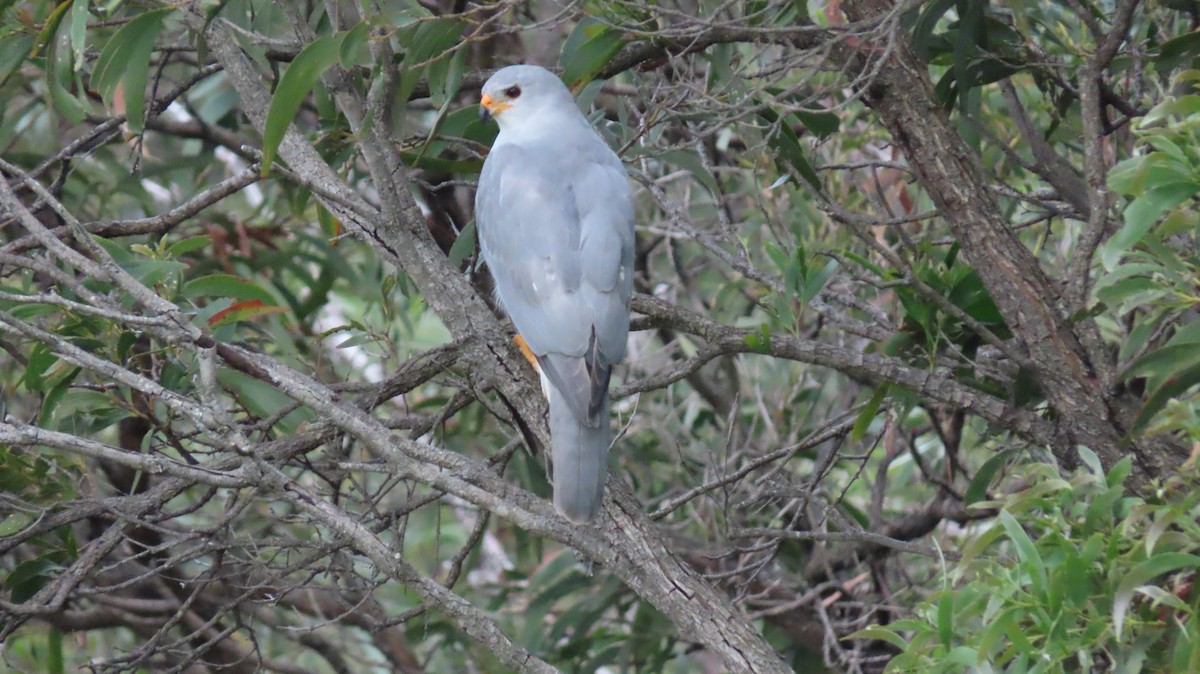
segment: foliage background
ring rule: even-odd
[[[0,307],[0,658],[12,671],[190,672],[1198,671],[1196,450],[1200,445],[1200,283],[1196,199],[1200,186],[1200,3],[1185,1],[860,0],[468,3],[449,0],[354,2],[18,2],[0,1]],[[474,181],[495,129],[477,121],[477,89],[494,69],[518,61],[555,67],[631,172],[639,214],[634,334],[612,398],[621,427],[604,514],[593,528],[568,525],[546,504],[544,403],[492,300],[470,223]]]

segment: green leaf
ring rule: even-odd
[[[1064,586],[1063,593],[1065,600],[1077,606],[1081,606],[1086,602],[1093,592],[1092,573],[1090,567],[1079,554],[1072,550],[1068,550],[1061,568],[1060,579]]]
[[[918,56],[924,60],[929,60],[934,42],[933,32],[936,26],[942,18],[955,4],[955,0],[934,0],[925,7],[913,27],[911,41]]]
[[[268,305],[277,305],[276,301],[272,295],[260,286],[244,279],[226,274],[216,274],[191,280],[184,285],[182,292],[185,298],[194,299],[202,297],[220,297],[246,301],[258,300]]]
[[[810,111],[801,110],[793,113],[804,125],[807,130],[820,137],[827,137],[837,132],[840,126],[840,118],[835,113]]]
[[[1083,464],[1088,468],[1097,479],[1104,480],[1105,474],[1102,464],[1098,456],[1089,448],[1085,446],[1078,446],[1077,451]]]
[[[50,388],[43,399],[41,409],[38,418],[38,425],[44,427],[50,427],[49,422],[53,418],[54,412],[60,402],[69,389],[74,380],[81,370],[81,368],[75,367],[68,374]]]
[[[118,265],[128,269],[129,266],[136,263],[137,258],[131,254],[128,246],[119,244],[117,242],[107,238],[98,236],[91,237],[95,243],[105,249],[106,253],[111,256]]]
[[[767,241],[764,244],[764,250],[775,266],[778,271],[783,272],[791,266],[792,258],[773,242]]]
[[[1148,316],[1134,325],[1121,345],[1118,355],[1118,362],[1127,362],[1135,354],[1141,351],[1151,336],[1161,326],[1157,317]]]
[[[404,64],[406,68],[415,68],[422,65],[426,61],[445,52],[456,45],[460,40],[465,23],[457,18],[439,18],[435,20],[420,22],[404,56]]]
[[[886,275],[883,269],[860,254],[848,249],[843,249],[838,251],[840,255],[845,257],[855,262],[864,268],[869,270],[877,276],[882,278]]]
[[[82,68],[86,61],[87,34],[88,6],[88,0],[74,0],[72,7],[69,29],[69,36],[74,55],[74,68],[77,72]]]
[[[77,75],[71,68],[70,59],[65,51],[54,47],[48,51],[45,60],[47,93],[54,109],[60,112],[69,124],[80,124],[84,119],[88,111],[76,96],[70,90]]]
[[[955,596],[955,592],[948,588],[943,590],[938,601],[937,610],[937,627],[939,639],[945,648],[950,648],[953,642],[954,628],[953,620],[955,604],[954,600]]]
[[[1013,634],[1021,634],[1016,616],[1023,617],[1024,611],[1019,608],[1009,608],[991,620],[990,623],[981,635],[978,648],[981,658],[996,660],[994,653],[998,645],[1002,647],[1010,644],[1032,650],[1031,646],[1024,639],[1023,635],[1019,636],[1022,641],[1014,639]]]
[[[941,659],[942,663],[949,665],[956,665],[962,668],[972,668],[979,663],[979,654],[975,649],[965,646],[960,646],[952,649]],[[964,671],[966,670],[956,668],[951,671]]]
[[[1185,153],[1174,141],[1163,135],[1149,135],[1144,138],[1148,144],[1179,162],[1186,164],[1189,160]]]
[[[661,153],[658,157],[661,161],[678,166],[688,171],[711,193],[715,195],[720,193],[719,187],[712,173],[705,167],[698,154],[691,150],[677,149]]]
[[[1004,323],[1004,318],[983,283],[981,278],[975,270],[961,266],[957,268],[962,275],[954,284],[947,297],[953,303],[962,309],[972,318],[986,325],[999,325]]]
[[[1123,487],[1124,483],[1132,471],[1132,457],[1126,453],[1109,471],[1105,479],[1106,483],[1110,488]],[[1121,490],[1116,490],[1116,494],[1121,494]]]
[[[45,375],[50,368],[58,362],[59,357],[53,353],[44,345],[38,343],[30,353],[23,380],[25,386],[29,391],[41,392],[45,386]]]
[[[64,0],[51,12],[37,36],[32,47],[30,57],[37,58],[45,47],[52,41],[57,30],[67,12],[74,5],[74,0]]]
[[[1181,326],[1171,338],[1167,344],[1195,344],[1200,343],[1200,320],[1193,320],[1185,325]]]
[[[448,254],[451,264],[457,268],[475,252],[476,232],[474,220],[465,226],[459,233]]]
[[[497,126],[493,123],[481,121],[479,117],[479,105],[472,105],[449,112],[440,122],[438,137],[443,140],[452,139],[465,139],[483,146],[491,146],[498,132]]]
[[[1141,431],[1158,412],[1162,410],[1171,399],[1180,395],[1192,387],[1200,383],[1200,362],[1169,377],[1150,395],[1135,421],[1131,432],[1136,433]]]
[[[955,82],[958,101],[963,114],[969,114],[968,104],[973,99],[967,93],[979,83],[977,78],[973,76],[973,59],[978,53],[980,47],[986,44],[986,36],[983,30],[985,2],[959,2],[957,9],[959,20],[954,36],[953,52],[954,56],[952,70]],[[975,130],[971,129],[970,133],[977,135]]]
[[[315,86],[322,74],[337,61],[345,33],[321,37],[307,46],[300,52],[280,78],[269,108],[263,132],[263,156],[260,174],[267,176],[280,144],[287,130],[304,100]]]
[[[1159,53],[1153,60],[1156,69],[1161,73],[1167,74],[1179,67],[1185,61],[1193,58],[1200,53],[1200,31],[1194,31],[1179,36],[1162,43],[1159,48]]]
[[[1044,592],[1047,583],[1045,564],[1032,541],[1017,520],[1007,511],[1001,511],[998,519],[1008,537],[1015,545],[1023,565],[1028,572],[1035,592],[1040,595]]]
[[[219,369],[217,373],[217,381],[236,398],[238,402],[258,418],[269,418],[286,406],[292,406],[292,400],[271,385],[237,371],[226,369]],[[281,433],[290,433],[301,423],[314,417],[310,409],[302,407],[288,414],[274,427]]]
[[[1162,293],[1159,283],[1153,279],[1141,276],[1121,280],[1097,291],[1097,298],[1106,305],[1117,308],[1123,314],[1127,302],[1138,304],[1146,303],[1151,297]]]
[[[867,639],[884,641],[902,650],[907,648],[908,642],[898,633],[884,627],[878,626],[871,626],[858,631],[841,638],[843,641],[858,640],[863,640]]]
[[[1132,201],[1124,211],[1124,225],[1102,248],[1102,260],[1107,271],[1115,269],[1123,253],[1136,245],[1157,222],[1164,213],[1194,196],[1200,188],[1200,184],[1193,181],[1184,181],[1165,184],[1154,187]]]
[[[145,97],[150,60],[155,40],[167,15],[175,10],[166,8],[148,12],[137,16],[118,30],[105,46],[96,62],[91,83],[104,99],[107,106],[112,107],[115,94],[120,84],[124,95],[126,123],[133,133],[142,133],[145,114]]]
[[[350,68],[358,63],[358,55],[370,35],[371,24],[367,22],[360,22],[344,34],[339,50],[339,61],[343,67]]]
[[[35,35],[23,35],[13,36],[9,35],[0,40],[0,85],[4,84],[12,73],[27,59],[35,41]]]
[[[1163,271],[1163,265],[1155,263],[1127,263],[1122,264],[1112,271],[1098,277],[1094,287],[1096,293],[1120,281],[1133,276],[1152,276]]]
[[[1152,585],[1143,585],[1135,589],[1136,594],[1141,594],[1151,599],[1153,606],[1166,605],[1179,612],[1189,614],[1194,612],[1192,608],[1184,601],[1171,592],[1160,587]]]
[[[1011,457],[1018,451],[1010,449],[999,452],[988,459],[979,469],[969,483],[964,495],[964,505],[968,507],[987,498],[988,489],[1001,469],[1006,465]]]
[[[757,352],[764,353],[769,353],[771,349],[771,335],[769,326],[765,323],[760,325],[759,332],[745,335],[744,340],[748,347]]]
[[[890,387],[889,383],[886,382],[879,385],[872,396],[861,411],[857,417],[851,433],[851,439],[856,442],[861,441],[865,435],[871,423],[875,417]]]
[[[50,579],[49,572],[60,567],[45,556],[37,558],[20,563],[5,579],[4,586],[10,590],[9,600],[16,603],[22,603],[33,597]]]
[[[787,172],[789,167],[803,178],[819,192],[823,190],[818,176],[807,159],[798,137],[786,119],[780,122],[779,117],[774,111],[767,109],[760,112],[759,116],[774,127],[767,140],[769,145],[777,152],[782,163],[781,171]]]
[[[340,236],[342,232],[342,226],[341,221],[337,218],[322,205],[318,202],[316,205],[317,217],[323,233],[331,239],[335,239],[329,244],[336,247],[337,243],[336,238]]]
[[[404,68],[397,91],[397,99],[401,101],[408,100],[419,81],[422,73],[427,71],[428,61],[458,44],[465,24],[456,18],[439,18],[434,20],[424,21],[403,32],[399,39],[405,50],[403,62]]]
[[[926,335],[934,333],[934,327],[931,322],[936,312],[936,308],[928,304],[909,287],[902,286],[896,288],[897,297],[900,301],[906,317],[922,327]]]
[[[12,512],[0,519],[0,538],[12,536],[25,529],[28,525],[34,521],[32,515],[20,512]],[[0,491],[9,491],[9,489],[0,488]]]
[[[594,19],[586,18],[578,22],[572,33],[565,42],[558,62],[563,68],[561,78],[571,89],[577,89],[592,80],[620,49],[623,43],[623,33]]]
[[[1136,589],[1158,576],[1181,569],[1200,567],[1200,557],[1190,554],[1169,552],[1154,557],[1139,564],[1124,575],[1118,585],[1113,601],[1113,618],[1116,637],[1120,640],[1124,621]]]
[[[818,270],[811,270],[805,278],[804,287],[799,296],[799,301],[805,304],[809,303],[825,286],[828,281],[838,268],[839,262],[835,259],[830,259],[828,263]]]
[[[428,68],[428,77],[432,102],[441,112],[439,119],[444,118],[459,91],[465,69],[465,62],[467,50],[461,48],[446,58],[442,58],[431,63]]]
[[[1149,377],[1153,382],[1160,382],[1169,377],[1200,362],[1200,348],[1194,343],[1184,343],[1171,344],[1147,353],[1129,365],[1124,374],[1124,379],[1141,376]]]
[[[47,655],[46,670],[48,674],[63,674],[65,670],[64,664],[63,643],[63,633],[57,628],[51,627],[47,635]]]
[[[168,255],[177,258],[190,252],[202,249],[212,244],[211,238],[207,235],[198,235],[200,236],[189,237],[171,244],[167,251]]]

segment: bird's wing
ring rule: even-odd
[[[597,136],[573,146],[561,143],[552,148],[500,144],[486,160],[476,197],[476,217],[481,246],[494,278],[499,299],[547,374],[581,420],[594,420],[607,386],[611,366],[624,357],[629,318],[634,238],[632,207],[627,179],[620,162]]]

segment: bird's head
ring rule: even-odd
[[[495,118],[500,127],[516,126],[545,112],[577,111],[574,100],[569,90],[555,74],[539,66],[527,65],[516,65],[503,68],[492,75],[483,86],[480,104],[480,115],[482,119]]]

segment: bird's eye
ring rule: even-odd
[[[510,99],[514,99],[518,98],[521,94],[521,90],[519,86],[512,86],[504,91],[505,96]]]

